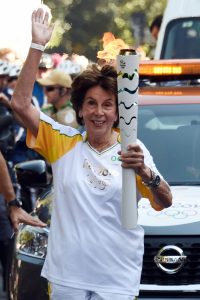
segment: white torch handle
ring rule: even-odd
[[[135,173],[133,170],[129,169],[123,169],[122,174],[122,187],[123,185],[122,194],[121,219],[122,225],[122,226],[127,229],[132,229],[137,226],[137,218],[138,220],[137,211],[137,207],[136,186],[136,180]]]
[[[127,146],[136,142],[137,136],[137,128],[138,106],[138,90],[139,78],[138,74],[139,62],[139,55],[135,54],[135,55],[117,55],[118,83],[118,95],[119,115],[120,121],[121,143],[122,151],[125,152],[127,151]],[[122,168],[122,193],[121,214],[121,218],[122,226],[128,229],[132,229],[137,226],[138,213],[137,206],[136,179],[135,173],[133,169],[126,169]]]

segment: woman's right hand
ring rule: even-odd
[[[44,11],[45,10],[41,8],[37,8],[39,9],[33,11],[32,16],[32,42],[37,44],[45,46],[49,41],[51,37],[53,30],[54,26],[49,23],[49,19],[50,17],[49,13]]]

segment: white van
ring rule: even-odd
[[[173,59],[196,58],[200,58],[200,0],[168,0],[159,34],[155,51],[154,59]]]

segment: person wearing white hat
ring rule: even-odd
[[[47,98],[47,104],[42,107],[42,111],[53,118],[55,120],[62,124],[71,126],[77,128],[78,126],[76,120],[76,116],[71,104],[70,100],[71,96],[71,88],[72,80],[70,75],[62,71],[63,70],[54,69],[50,71],[46,77],[36,80],[44,87],[44,91]]]

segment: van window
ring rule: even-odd
[[[197,18],[193,18],[183,18],[174,20],[170,22],[166,28],[165,36],[164,39],[164,43],[161,55],[161,59],[177,59],[196,58],[200,58],[200,18],[196,17]]]
[[[139,106],[138,125],[138,138],[143,142],[150,152],[153,157],[158,169],[165,178],[171,185],[178,184],[194,185],[200,183],[200,157],[199,153],[200,145],[200,109],[199,104],[169,104],[167,105],[143,105]]]

